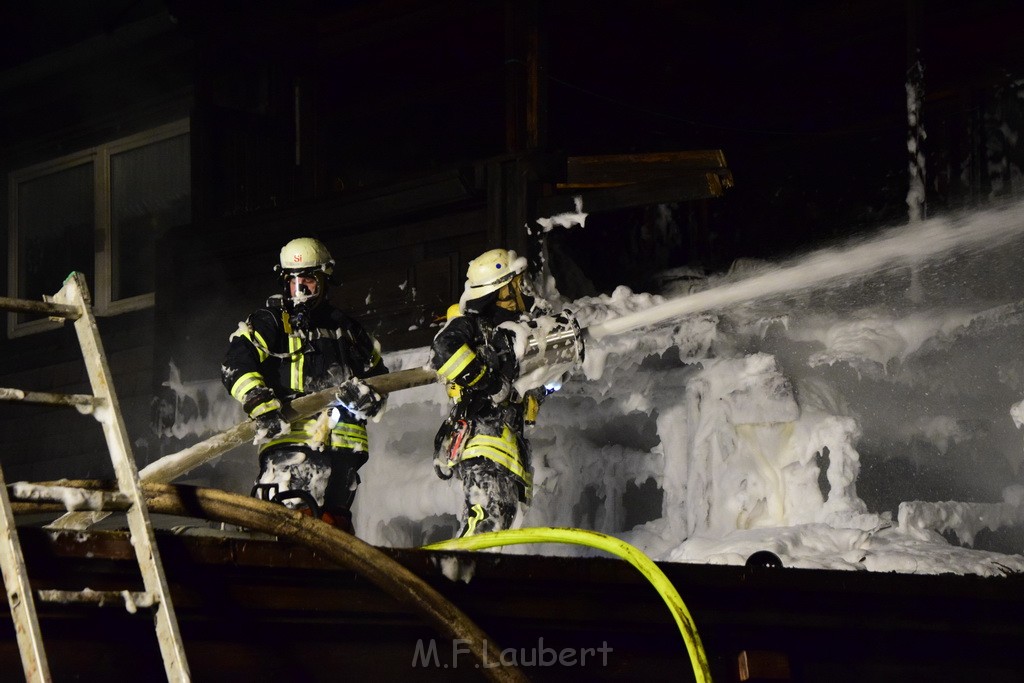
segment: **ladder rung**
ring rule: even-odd
[[[129,612],[134,613],[137,608],[151,608],[159,602],[159,596],[145,591],[130,591],[126,590],[118,591],[99,591],[87,588],[80,591],[57,590],[49,589],[37,591],[37,597],[42,601],[66,604],[85,603],[95,604],[102,606],[109,604],[123,604]]]
[[[80,408],[94,409],[105,404],[104,400],[92,395],[82,394],[67,394],[27,391],[11,388],[0,388],[0,400],[9,401],[19,401],[29,403],[73,406]]]
[[[57,317],[63,319],[76,320],[82,317],[82,308],[79,306],[59,303],[52,301],[52,297],[47,297],[47,301],[39,301],[0,297],[0,309],[13,312],[42,314],[51,317]]]
[[[75,487],[37,484],[22,482],[17,482],[10,485],[12,499],[23,501],[34,501],[51,502],[63,504],[67,510],[101,510],[115,508],[121,509],[132,504],[132,498],[127,493],[116,491],[98,491]]]

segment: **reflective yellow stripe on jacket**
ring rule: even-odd
[[[454,382],[466,369],[472,361],[476,359],[477,355],[467,344],[463,344],[437,371],[439,375],[447,381]],[[463,386],[472,386],[478,382],[484,375],[486,371],[486,367],[482,366],[478,374]]]
[[[515,475],[521,478],[527,486],[531,486],[531,476],[526,470],[520,458],[517,441],[514,435],[508,427],[503,427],[502,436],[497,437],[480,434],[471,437],[459,459],[464,460],[481,457],[489,459],[507,469]]]
[[[244,398],[247,393],[253,389],[260,386],[265,386],[265,382],[261,374],[257,372],[250,372],[239,376],[231,388],[230,393],[233,398],[240,402],[244,403]]]
[[[331,431],[329,447],[333,449],[347,449],[364,452],[368,450],[368,437],[366,427],[362,425],[339,422]],[[292,423],[290,432],[276,437],[261,445],[260,452],[272,446],[284,444],[309,446],[313,440],[317,418],[305,418]]]
[[[289,369],[289,387],[295,391],[304,391],[304,367],[303,340],[293,333],[293,329],[290,320],[290,314],[286,311],[281,311],[281,320],[283,329],[288,339]],[[261,361],[268,357],[261,348]],[[262,343],[262,338],[257,334],[257,338]],[[255,344],[259,350],[261,344]]]
[[[252,328],[247,320],[239,324],[239,328],[228,339],[233,339],[239,336],[249,341],[257,351],[258,359],[260,363],[264,362],[270,355],[269,348],[264,338]]]
[[[302,351],[303,340],[296,336],[288,336],[290,364],[290,388],[295,391],[304,391],[304,355]]]

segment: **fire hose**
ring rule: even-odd
[[[711,683],[710,668],[694,622],[680,595],[659,567],[637,548],[620,539],[597,532],[571,528],[524,528],[484,533],[440,542],[425,546],[424,550],[478,550],[509,545],[553,542],[587,546],[607,552],[627,561],[645,576],[668,606],[684,640],[696,681],[702,683]]]

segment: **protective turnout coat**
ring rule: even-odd
[[[388,372],[381,358],[379,344],[356,320],[325,302],[307,314],[307,319],[296,321],[284,307],[282,297],[275,296],[248,317],[231,337],[222,370],[222,381],[233,397],[244,404],[246,394],[260,386],[269,387],[283,404],[294,398],[340,384],[351,377],[363,378]],[[308,446],[314,449],[350,450],[366,458],[368,440],[365,420],[358,419],[343,407],[339,406],[328,422],[317,416],[292,422],[290,432],[279,435],[260,445],[260,452],[283,445]]]
[[[436,336],[432,345],[430,364],[444,380],[454,387],[455,402],[448,418],[442,426],[435,441],[440,476],[449,475],[456,465],[485,459],[496,464],[513,477],[518,486],[518,498],[528,502],[532,481],[529,446],[524,437],[524,400],[511,385],[518,377],[519,369],[512,331],[496,326],[503,321],[477,315],[453,317]]]

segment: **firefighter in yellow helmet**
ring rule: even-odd
[[[281,250],[276,268],[282,291],[248,316],[230,338],[222,369],[223,384],[257,425],[260,470],[252,495],[307,512],[352,533],[351,508],[359,481],[357,470],[368,460],[367,420],[380,413],[385,399],[360,379],[386,372],[378,343],[356,320],[332,305],[327,298],[336,265],[325,245],[317,239],[304,237],[291,240]],[[299,396],[340,385],[338,404],[311,418],[292,420],[285,416],[288,403]]]
[[[461,536],[511,528],[520,502],[529,502],[532,480],[529,444],[524,435],[527,405],[543,396],[543,387],[526,398],[512,386],[520,372],[515,333],[507,324],[522,323],[543,312],[524,286],[525,259],[506,249],[491,249],[469,263],[464,291],[456,310],[449,310],[448,321],[432,342],[430,364],[448,385],[454,406],[435,438],[435,471],[443,480],[455,475],[462,481],[466,501]]]

